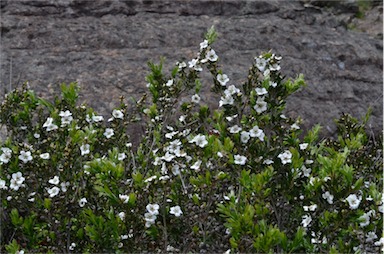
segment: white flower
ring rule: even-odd
[[[202,162],[203,161],[199,160],[195,162],[190,168],[196,171],[197,173],[200,169],[200,167]]]
[[[264,134],[263,130],[259,129],[259,127],[258,126],[254,126],[249,132],[250,136],[253,137],[258,137],[260,141],[264,141],[265,134]]]
[[[16,173],[14,173],[12,175],[12,179],[10,180],[13,180],[15,184],[20,185],[18,186],[22,185],[25,179],[20,171]]]
[[[58,129],[58,126],[54,124],[53,123],[53,119],[54,118],[48,117],[46,121],[43,125],[43,127],[46,127],[46,129],[48,132],[52,130]]]
[[[165,155],[161,157],[162,159],[168,162],[171,162],[175,157],[176,156],[168,152],[167,151]]]
[[[201,50],[208,47],[208,40],[204,40],[204,41],[200,43],[200,50]]]
[[[297,130],[301,128],[298,126],[299,125],[295,123],[291,125],[290,129],[292,130],[296,129]]]
[[[267,69],[263,72],[263,75],[265,79],[269,79],[270,77],[270,71],[271,70]]]
[[[179,118],[179,120],[182,124],[184,122],[185,124],[186,116],[185,115],[181,115]]]
[[[68,182],[62,182],[60,183],[61,189],[64,193],[65,192],[67,191],[67,187],[71,184]]]
[[[166,138],[170,139],[174,138],[172,137],[180,132],[177,131],[174,131],[172,132],[166,133],[165,136]]]
[[[189,68],[193,68],[197,71],[201,71],[202,69],[198,64],[198,59],[192,59],[192,60],[188,62],[189,66]]]
[[[184,68],[187,66],[185,62],[180,62],[182,63],[177,63],[179,70],[183,69]]]
[[[76,245],[73,241],[73,243],[71,243],[70,247],[69,245],[69,250],[73,251],[76,246]]]
[[[85,144],[81,146],[80,145],[81,154],[82,156],[90,153],[90,146],[89,144]]]
[[[183,213],[180,207],[181,206],[173,206],[175,207],[171,207],[170,210],[170,214],[172,214],[176,216],[177,217],[181,216]]]
[[[123,202],[124,203],[128,203],[129,199],[129,195],[121,194],[119,194],[120,201],[121,199]]]
[[[360,222],[360,224],[359,222],[360,227],[365,227],[369,225],[370,223],[370,217],[371,213],[367,212],[369,213],[364,213],[363,215],[358,218]]]
[[[214,62],[218,60],[218,57],[213,49],[212,49],[206,53],[206,59],[210,60],[208,61]]]
[[[20,188],[20,185],[16,183],[17,182],[13,179],[11,179],[10,182],[10,189],[12,189],[16,191]]]
[[[261,96],[269,93],[267,91],[265,88],[256,88],[255,90],[257,94],[257,95]]]
[[[234,163],[238,165],[245,165],[247,160],[248,159],[244,156],[240,155],[234,155]]]
[[[148,204],[146,207],[147,211],[151,214],[153,215],[157,215],[159,214],[158,209],[159,211],[159,205],[157,204]]]
[[[40,158],[43,159],[49,159],[50,158],[50,154],[48,153],[42,153],[44,154],[40,154]]]
[[[114,130],[110,128],[106,128],[104,134],[103,135],[107,138],[109,139],[110,138],[114,135]]]
[[[92,121],[96,122],[100,122],[100,121],[104,120],[103,116],[97,116],[93,114],[92,117]]]
[[[166,251],[172,253],[179,252],[180,250],[170,245],[167,245]]]
[[[263,161],[263,164],[269,165],[274,163],[274,161],[269,159],[267,159]]]
[[[206,146],[208,144],[208,140],[207,142],[205,135],[197,134],[199,135],[196,135],[193,139],[188,142],[190,143],[194,143],[200,147],[202,148]]]
[[[63,127],[70,124],[73,119],[72,114],[69,110],[64,111],[60,111],[59,116],[61,116],[61,127]]]
[[[234,120],[232,119],[234,119],[238,116],[236,113],[235,115],[226,117],[226,120],[230,122]]]
[[[4,189],[5,190],[9,188],[7,187],[6,184],[5,180],[0,179],[0,189]]]
[[[225,95],[228,96],[226,95],[240,94],[240,89],[239,89],[235,86],[234,85],[230,85],[224,92]]]
[[[218,74],[216,78],[217,78],[217,80],[222,86],[226,86],[226,84],[229,80],[228,76],[225,74]]]
[[[261,57],[263,56],[258,56],[260,57],[255,58],[256,62],[256,67],[262,72],[264,71],[267,64],[267,60],[263,58]]]
[[[303,144],[299,144],[300,150],[304,150],[308,147],[308,143],[301,143]]]
[[[118,215],[119,218],[123,221],[125,218],[125,213],[124,212],[120,212]]]
[[[157,217],[155,214],[149,213],[145,213],[144,215],[146,223],[145,226],[148,228],[155,223],[155,221]]]
[[[276,87],[277,86],[277,82],[275,82],[269,81],[269,85],[273,87]]]
[[[127,235],[122,235],[120,236],[121,240],[125,240],[129,238],[129,236]]]
[[[281,159],[282,164],[292,163],[290,162],[292,162],[291,157],[292,159],[292,153],[290,151],[286,150],[285,152],[278,155],[277,157]]]
[[[234,134],[237,133],[238,133],[243,129],[237,125],[235,125],[233,126],[228,128],[229,132]]]
[[[2,153],[0,157],[0,164],[6,163],[4,164],[8,163],[11,158],[12,152],[12,150],[6,147],[2,147],[2,149],[1,147]]]
[[[247,143],[250,138],[250,133],[246,131],[242,131],[241,134],[241,142],[243,143]]]
[[[329,193],[331,192],[327,191],[326,192],[322,194],[323,199],[326,199],[329,204],[333,204],[333,200],[334,196]]]
[[[302,165],[301,169],[303,174],[303,176],[308,177],[310,176],[311,172],[311,168],[308,168],[304,166],[306,165]]]
[[[126,158],[126,154],[124,153],[119,153],[118,156],[117,160],[118,159],[120,161],[124,160]]]
[[[277,63],[273,63],[275,64],[270,65],[269,69],[272,71],[279,71],[281,68],[279,64]]]
[[[307,160],[306,159],[305,164],[312,164],[313,162],[313,160]]]
[[[168,87],[171,87],[172,86],[174,82],[173,79],[169,79],[171,80],[168,80],[166,84],[164,84]]]
[[[79,205],[80,207],[84,207],[87,202],[88,202],[86,198],[81,198],[79,201]]]
[[[379,241],[375,242],[374,245],[377,246],[383,245],[384,247],[384,237],[381,237]],[[383,250],[384,249],[380,250],[383,251]]]
[[[174,165],[173,165],[171,169],[173,174],[176,175],[180,175],[181,171],[180,170],[180,166],[176,164]]]
[[[315,211],[317,207],[317,205],[315,204],[308,206],[303,206],[304,211]]]
[[[50,178],[48,182],[51,184],[55,185],[59,184],[60,181],[58,176],[54,176],[51,180]]]
[[[124,117],[124,115],[122,111],[117,109],[114,109],[112,112],[113,117],[117,119],[123,119]]]
[[[31,152],[29,151],[26,152],[22,150],[21,152],[20,150],[20,154],[18,158],[24,162],[24,163],[28,163],[27,162],[32,160]]]
[[[305,228],[308,227],[308,226],[311,222],[312,221],[312,217],[309,215],[305,215],[302,217],[302,221],[301,223]]]
[[[359,198],[355,195],[357,194],[350,194],[346,199],[346,201],[348,201],[350,208],[354,210],[355,209],[357,209],[361,201],[361,198]]]
[[[378,237],[375,232],[371,232],[373,231],[369,232],[366,234],[367,239],[366,237],[366,242],[371,242],[376,239],[378,238]]]
[[[229,94],[226,94],[223,98],[222,96],[219,102],[219,107],[222,107],[224,105],[233,105],[234,101],[233,97]]]
[[[155,175],[150,177],[143,181],[146,182],[144,183],[150,182],[156,179],[158,177]]]
[[[194,94],[191,98],[191,101],[194,103],[198,104],[200,101],[201,100],[199,95],[198,94]]]
[[[47,191],[49,195],[49,197],[53,197],[59,194],[60,189],[58,187],[54,186],[53,188],[47,190]]]
[[[267,103],[265,102],[263,97],[258,97],[258,100],[257,98],[256,103],[254,107],[255,111],[260,114],[261,113],[267,110]]]

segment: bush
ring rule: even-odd
[[[197,57],[189,62],[179,62],[169,75],[163,73],[162,64],[148,63],[151,71],[147,78],[151,101],[146,104],[145,97],[130,106],[121,101],[120,106],[113,110],[111,118],[106,121],[89,107],[77,104],[78,88],[76,84],[62,85],[62,96],[51,102],[37,96],[25,86],[8,94],[0,109],[1,122],[9,134],[1,147],[0,184],[2,206],[1,231],[1,250],[13,253],[28,252],[225,252],[377,252],[383,244],[382,148],[382,137],[370,137],[363,128],[369,117],[359,121],[346,114],[337,121],[338,139],[319,138],[320,126],[316,125],[304,134],[300,129],[300,119],[291,119],[283,114],[286,98],[305,85],[302,75],[294,79],[286,79],[280,72],[280,58],[269,51],[257,57],[241,87],[231,86],[227,75],[219,68],[218,58],[212,46],[217,34],[211,28],[202,43]],[[204,66],[212,75],[212,89],[220,98],[218,108],[214,109],[202,104],[199,93],[203,85],[200,76]],[[136,123],[145,124],[145,133],[137,146],[133,146],[126,129]]]

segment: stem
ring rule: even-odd
[[[166,204],[166,195],[164,195],[163,202],[163,210],[162,208],[163,214],[163,236],[164,246],[164,250],[165,252],[168,245],[167,240],[168,239],[167,232],[166,214],[166,209],[164,204]]]

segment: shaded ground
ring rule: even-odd
[[[325,134],[330,135],[336,130],[332,120],[345,111],[359,117],[363,116],[369,107],[374,108],[370,126],[375,133],[383,129],[383,83],[382,1],[374,3],[372,7],[365,11],[365,19],[356,19],[356,13],[360,12],[356,3],[332,6],[320,1],[215,1],[121,1],[76,1],[72,0],[58,1],[21,1],[1,0],[1,33],[1,60],[0,81],[2,93],[27,81],[39,95],[48,96],[58,92],[60,82],[78,81],[81,86],[82,99],[103,114],[107,114],[118,104],[120,95],[138,98],[146,91],[145,76],[148,72],[147,60],[159,61],[160,56],[166,56],[168,68],[178,60],[194,58],[205,30],[214,24],[220,35],[214,48],[220,58],[224,72],[228,74],[233,84],[238,84],[246,78],[247,71],[255,56],[271,49],[276,53],[283,56],[282,68],[287,77],[303,73],[309,86],[289,99],[287,114],[303,116],[305,129],[318,122],[325,126]],[[202,98],[206,102],[213,100],[207,92]]]

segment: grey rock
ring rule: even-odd
[[[332,120],[345,112],[361,118],[370,106],[374,109],[370,124],[375,132],[381,132],[383,127],[382,74],[383,62],[382,31],[373,30],[360,31],[347,29],[347,21],[353,18],[355,7],[338,7],[337,11],[317,1],[238,1],[234,0],[174,1],[125,1],[121,0],[109,1],[100,0],[88,1],[69,0],[61,1],[36,1],[1,1],[0,9],[1,53],[0,85],[2,93],[27,81],[39,96],[51,97],[59,92],[59,83],[64,82],[78,81],[82,89],[80,98],[101,113],[108,116],[113,108],[118,105],[120,95],[138,98],[147,91],[145,77],[148,73],[147,61],[158,61],[162,55],[167,58],[166,67],[171,68],[176,61],[194,59],[207,28],[214,25],[219,34],[218,42],[212,45],[219,56],[223,71],[229,76],[233,84],[239,84],[244,81],[254,58],[262,52],[272,50],[283,57],[282,68],[284,74],[295,77],[298,73],[303,73],[309,86],[289,98],[286,114],[303,117],[305,130],[317,122],[322,123],[326,135],[334,134],[335,126]],[[365,27],[379,27],[376,22],[382,22],[382,12],[375,11],[376,18]],[[205,88],[202,98],[206,103],[217,106]],[[382,3],[372,7],[382,10]],[[203,84],[210,87],[208,78]]]

